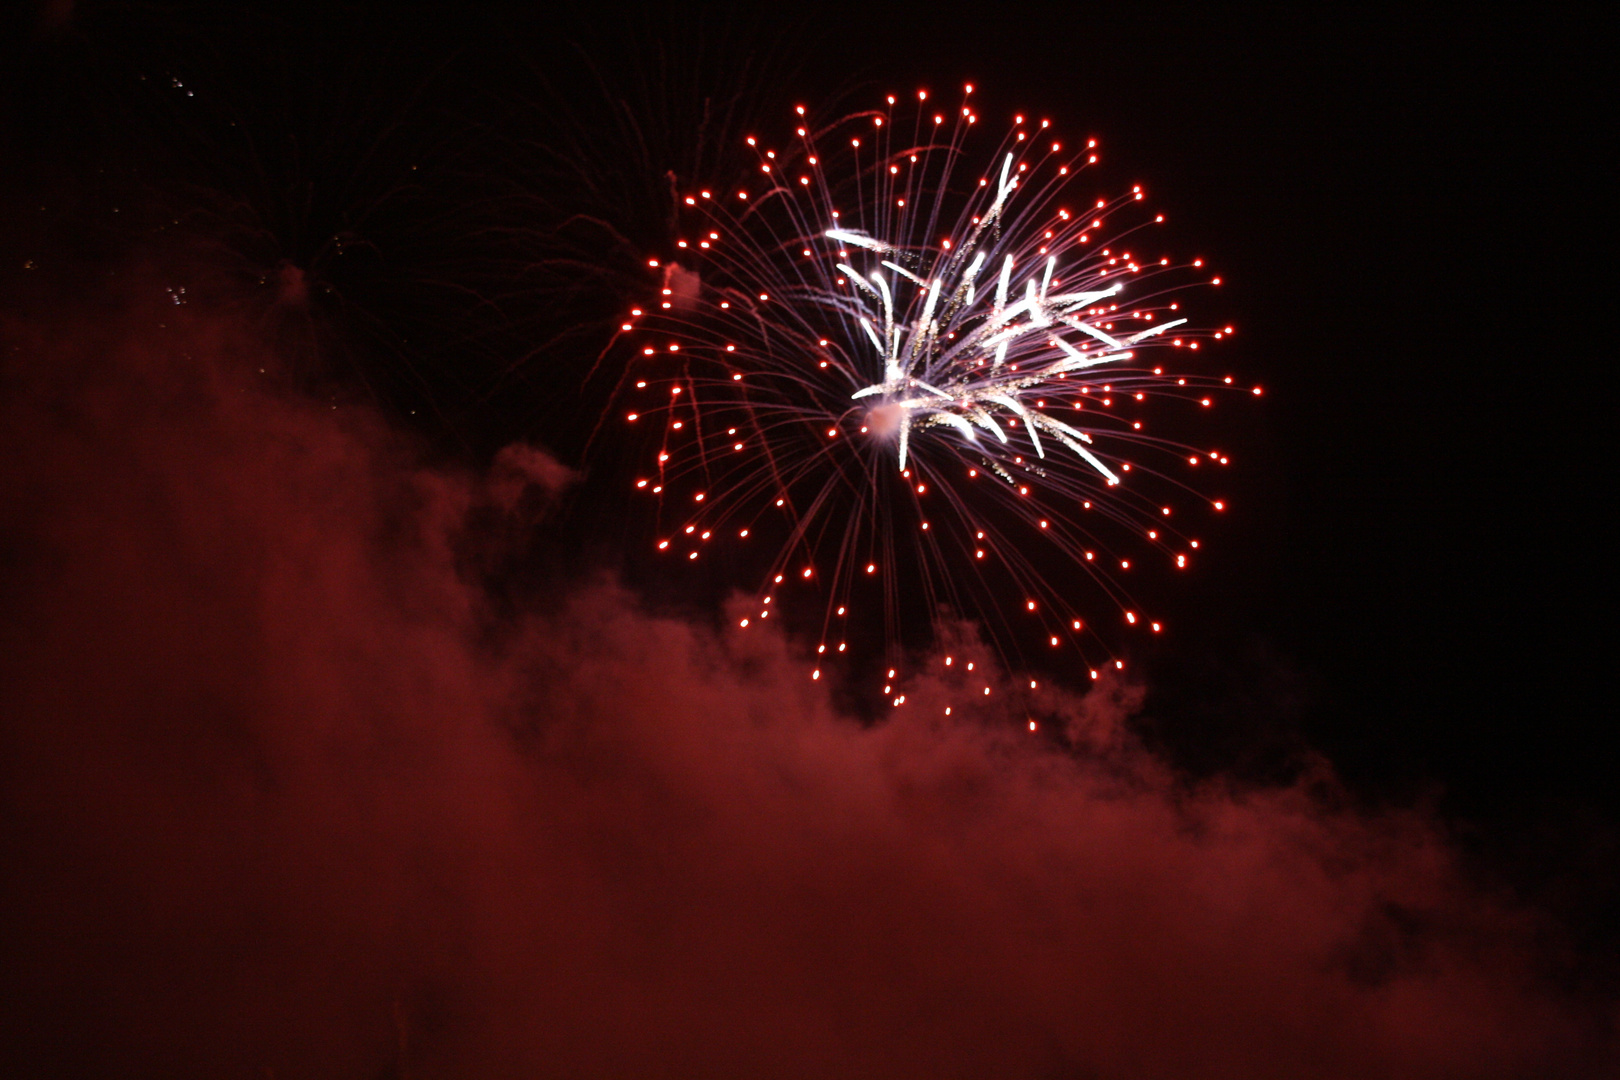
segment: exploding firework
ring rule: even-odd
[[[1164,220],[1143,211],[1140,185],[1116,197],[1080,197],[1080,175],[1098,160],[1095,139],[1069,150],[1045,122],[1018,116],[981,173],[965,152],[979,121],[968,87],[959,108],[934,112],[926,93],[814,129],[800,106],[793,136],[779,149],[748,136],[759,169],[746,182],[681,191],[682,234],[666,257],[647,259],[662,284],[656,300],[632,308],[620,329],[639,350],[623,381],[619,420],[657,446],[636,486],[658,500],[658,553],[688,563],[716,554],[764,577],[741,627],[784,615],[784,602],[818,611],[821,654],[844,652],[852,610],[881,607],[891,646],[911,622],[976,615],[995,639],[1073,649],[1092,678],[1117,647],[1116,631],[1163,628],[1141,612],[1123,581],[1134,565],[1150,558],[1184,570],[1199,543],[1179,526],[1186,495],[1217,511],[1223,502],[1197,494],[1188,481],[1227,456],[1146,432],[1145,405],[1168,396],[1205,408],[1233,380],[1197,373],[1200,345],[1230,337],[1233,327],[1194,330],[1181,308],[1190,287],[1220,285],[1200,261],[1146,255],[1140,231]],[[815,592],[808,604],[787,589]]]

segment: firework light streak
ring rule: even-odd
[[[888,623],[905,607],[979,614],[995,633],[1013,629],[1011,612],[1035,621],[1043,645],[1078,645],[1083,659],[1109,653],[1092,620],[1076,613],[1072,573],[1043,573],[1031,555],[1040,544],[1102,588],[1126,628],[1161,629],[1140,613],[1120,581],[1133,559],[1116,541],[1128,535],[1182,570],[1199,543],[1173,526],[1171,498],[1193,492],[1185,475],[1228,458],[1145,433],[1142,406],[1164,395],[1210,405],[1209,386],[1229,387],[1233,379],[1167,372],[1150,352],[1190,365],[1200,344],[1229,337],[1234,330],[1191,331],[1179,298],[1189,286],[1219,285],[1198,260],[1174,262],[1127,251],[1133,232],[1164,219],[1145,215],[1122,229],[1112,219],[1145,199],[1139,185],[1117,198],[1078,199],[1076,179],[1097,157],[1095,139],[1069,153],[1044,122],[1018,117],[984,175],[966,172],[964,145],[979,119],[967,95],[950,123],[919,93],[915,104],[847,116],[813,133],[801,106],[794,139],[781,151],[748,137],[759,170],[748,183],[682,192],[683,232],[673,257],[647,259],[663,283],[656,306],[635,307],[620,329],[636,341],[640,357],[622,384],[630,427],[658,427],[655,469],[635,482],[661,501],[659,551],[695,562],[710,542],[774,538],[765,585],[743,627],[781,611],[778,595],[788,582],[819,588],[823,605],[821,653],[845,649],[839,627],[861,589],[881,596]]]

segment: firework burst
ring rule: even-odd
[[[1232,326],[1197,331],[1181,309],[1189,288],[1221,284],[1201,262],[1145,255],[1140,231],[1164,220],[1143,211],[1140,185],[1116,197],[1080,197],[1080,175],[1098,160],[1095,139],[1070,149],[1042,122],[1019,116],[981,174],[964,152],[979,123],[968,87],[959,107],[935,112],[926,93],[814,129],[801,106],[792,139],[779,149],[747,137],[759,170],[744,182],[680,192],[683,232],[673,252],[647,262],[662,284],[656,300],[632,308],[621,328],[640,353],[623,380],[619,419],[657,444],[653,462],[635,484],[659,501],[659,553],[691,563],[714,553],[745,569],[750,546],[764,548],[762,587],[740,625],[781,616],[788,585],[816,590],[821,653],[845,651],[851,610],[881,606],[891,647],[911,620],[976,615],[998,643],[1017,640],[1073,650],[1090,677],[1113,658],[1117,630],[1162,628],[1133,601],[1123,578],[1145,558],[1184,570],[1199,542],[1179,528],[1178,500],[1224,509],[1187,482],[1226,455],[1146,432],[1145,405],[1166,395],[1205,408],[1233,379],[1197,373],[1200,345],[1231,336]]]

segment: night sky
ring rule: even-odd
[[[1620,805],[1612,781],[1613,570],[1601,516],[1616,490],[1610,455],[1614,124],[1596,65],[1597,23],[1539,9],[1493,16],[1081,4],[971,9],[853,4],[687,9],[596,4],[562,21],[531,5],[52,3],[8,17],[0,95],[0,998],[0,1046],[15,1076],[491,1076],[1502,1077],[1615,1075],[1620,963]],[[785,132],[794,103],[853,111],[885,95],[966,83],[987,117],[1027,110],[1103,142],[1103,182],[1147,185],[1178,249],[1201,252],[1223,276],[1222,318],[1240,327],[1222,360],[1266,396],[1223,403],[1230,504],[1195,572],[1154,595],[1173,630],[1100,685],[1049,663],[1036,703],[1052,734],[1029,739],[1012,704],[941,725],[944,677],[916,675],[914,712],[873,717],[854,688],[807,682],[804,639],[737,632],[725,567],[672,575],[651,556],[645,506],[624,494],[636,454],[590,440],[623,352],[602,352],[622,311],[656,286],[643,261],[672,255],[670,181],[737,175],[744,131]]]

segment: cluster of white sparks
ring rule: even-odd
[[[942,250],[929,280],[884,257],[881,266],[893,274],[892,283],[880,269],[866,276],[843,262],[836,267],[860,287],[850,299],[860,308],[856,319],[876,350],[884,371],[883,381],[855,391],[853,399],[870,398],[878,409],[890,410],[898,448],[898,468],[906,469],[912,427],[949,426],[970,442],[978,442],[978,427],[1005,444],[1010,442],[1004,412],[1019,420],[1037,458],[1045,458],[1040,432],[1066,447],[1113,485],[1120,478],[1086,446],[1092,442],[1091,435],[1026,403],[1024,399],[1074,372],[1134,357],[1131,346],[1187,322],[1186,318],[1163,322],[1122,338],[1101,328],[1102,303],[1124,291],[1120,282],[1086,291],[1052,292],[1058,256],[1048,255],[1038,273],[1023,276],[1023,297],[1016,299],[1012,284],[1017,263],[1014,254],[1004,254],[992,282],[981,284],[1008,199],[1018,185],[1013,153],[1006,154],[993,202],[958,248]],[[890,244],[861,232],[829,228],[826,238],[884,256],[897,253]],[[895,320],[895,291],[908,286],[922,294],[921,311],[910,325]],[[881,318],[868,307],[868,300],[881,305]],[[983,294],[994,296],[986,312]]]
[[[633,310],[621,330],[644,335],[641,352],[650,368],[633,391],[658,396],[626,415],[630,423],[663,420],[656,471],[636,482],[681,515],[660,551],[685,538],[693,561],[711,538],[748,539],[761,515],[773,509],[788,520],[788,538],[772,565],[756,619],[770,617],[776,587],[792,578],[828,589],[821,654],[845,651],[831,624],[847,615],[854,582],[895,567],[894,531],[903,518],[922,535],[914,551],[933,604],[963,608],[950,558],[959,552],[984,583],[986,560],[999,561],[1017,595],[1016,609],[1048,619],[1052,647],[1090,629],[1024,555],[1013,525],[1025,524],[1101,582],[1129,625],[1161,626],[1140,616],[1105,564],[1128,572],[1132,560],[1108,553],[1081,519],[1089,511],[1162,550],[1183,570],[1198,542],[1170,527],[1171,507],[1121,489],[1144,448],[1193,468],[1228,457],[1145,434],[1143,419],[1124,414],[1152,396],[1200,399],[1200,386],[1230,386],[1233,380],[1172,374],[1141,359],[1147,349],[1188,350],[1231,336],[1233,327],[1191,332],[1175,298],[1187,285],[1219,285],[1198,260],[1147,259],[1119,245],[1130,233],[1105,232],[1109,215],[1146,197],[1138,185],[1122,196],[1067,205],[1077,172],[1097,160],[1095,139],[1067,157],[1047,128],[1018,116],[988,175],[961,179],[962,142],[979,118],[966,101],[953,126],[919,94],[912,134],[897,133],[894,107],[846,118],[812,134],[800,106],[797,145],[778,154],[749,137],[765,187],[694,191],[682,201],[700,215],[698,231],[678,240],[675,261],[647,260],[664,278],[657,308]],[[854,167],[830,177],[817,142],[834,137]],[[912,519],[877,493],[908,492]],[[903,488],[875,482],[883,468],[900,473]],[[931,521],[932,497],[942,497],[950,519]],[[992,488],[970,499],[966,485],[977,480]],[[1149,469],[1185,492],[1186,483]],[[1143,286],[1173,272],[1176,282]]]

